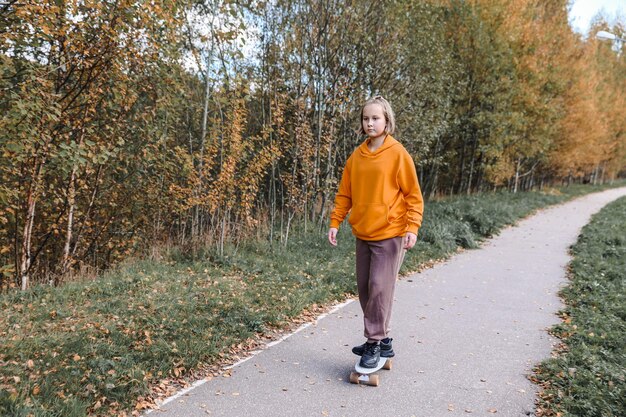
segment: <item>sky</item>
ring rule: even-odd
[[[574,30],[584,35],[587,34],[590,24],[593,18],[597,13],[602,12],[608,18],[608,22],[613,23],[618,16],[621,21],[626,21],[626,0],[572,0],[569,15],[569,20],[570,24]]]

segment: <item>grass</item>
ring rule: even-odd
[[[339,234],[339,247],[333,249],[326,241],[326,233],[294,231],[288,247],[273,247],[263,242],[251,242],[221,258],[210,252],[191,258],[185,253],[172,251],[168,259],[160,262],[141,260],[123,264],[94,281],[70,283],[58,288],[39,286],[26,291],[0,295],[0,306],[4,313],[0,318],[0,415],[21,416],[70,416],[136,414],[156,399],[174,391],[173,381],[182,384],[196,376],[220,372],[220,365],[255,345],[275,331],[316,312],[319,306],[345,299],[356,292],[354,280],[354,241],[347,226]],[[402,271],[414,271],[430,261],[448,257],[460,247],[472,248],[504,227],[542,207],[561,202],[601,188],[588,186],[573,186],[559,191],[510,194],[502,193],[457,197],[428,203],[425,220],[416,248],[408,253]]]
[[[542,363],[536,371],[536,379],[544,388],[539,404],[540,416],[562,416],[615,417],[626,416],[626,198],[622,198],[605,207],[582,231],[577,243],[571,249],[573,260],[570,265],[570,284],[560,292],[567,306],[562,312],[563,322],[552,329],[553,334],[561,338],[563,343],[556,357]]]

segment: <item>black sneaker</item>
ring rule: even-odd
[[[381,349],[380,355],[381,357],[390,358],[395,356],[395,353],[392,348],[392,338],[387,338],[380,341],[380,351]],[[362,356],[365,350],[366,343],[358,346],[353,347],[352,350],[353,353],[359,356]]]
[[[366,343],[363,355],[362,354],[361,359],[359,365],[364,368],[375,368],[380,360],[381,349],[379,343]]]

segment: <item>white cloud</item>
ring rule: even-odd
[[[602,13],[605,18],[611,23],[617,20],[626,20],[626,0],[572,0],[569,12],[569,22],[573,29],[581,34],[586,35],[589,29],[592,20],[598,13]]]

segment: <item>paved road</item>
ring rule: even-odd
[[[429,270],[405,278],[398,283],[393,321],[395,358],[393,371],[380,371],[382,386],[375,388],[349,384],[348,377],[356,358],[350,351],[351,346],[362,343],[362,319],[358,302],[348,302],[321,319],[233,368],[228,377],[215,378],[173,399],[151,413],[150,417],[237,416],[376,416],[380,417],[413,416],[433,417],[450,416],[533,416],[536,387],[526,379],[534,365],[549,356],[554,342],[545,330],[559,321],[555,314],[562,306],[556,293],[566,280],[565,267],[569,261],[567,250],[591,216],[606,204],[626,194],[626,187],[589,195],[569,203],[546,209],[510,228],[484,244],[481,249],[463,252]]]

